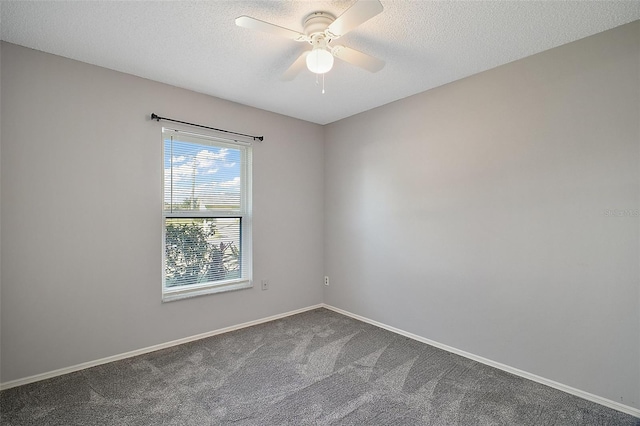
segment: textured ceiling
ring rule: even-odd
[[[339,17],[355,0],[315,1],[63,1],[1,1],[0,5],[0,33],[2,40],[200,92],[320,124],[325,124],[450,82],[635,20],[640,19],[640,2],[544,1],[433,1],[381,0],[384,11],[340,39],[339,43],[386,60],[386,67],[375,75],[337,60],[333,70],[326,74],[326,94],[322,94],[314,75],[305,70],[292,82],[281,81],[280,76],[306,47],[291,40],[238,27],[233,23],[237,16],[246,15],[299,31],[304,17],[314,11],[327,11]]]

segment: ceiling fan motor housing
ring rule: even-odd
[[[331,23],[335,20],[334,16],[328,13],[324,12],[314,12],[307,16],[304,22],[304,33],[310,37],[314,35],[323,33]]]

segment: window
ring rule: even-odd
[[[251,180],[251,145],[171,129],[163,128],[164,187],[163,192],[163,254],[164,262],[163,285],[163,302],[206,294],[251,287]]]

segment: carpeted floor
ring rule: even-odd
[[[0,412],[2,425],[283,425],[640,425],[640,419],[607,408],[358,321],[325,309],[318,309],[283,319],[4,391],[0,392]]]

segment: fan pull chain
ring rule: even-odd
[[[322,94],[325,94],[325,75],[323,72],[322,77]],[[316,73],[315,75],[316,77],[316,85],[319,85],[319,74]]]

